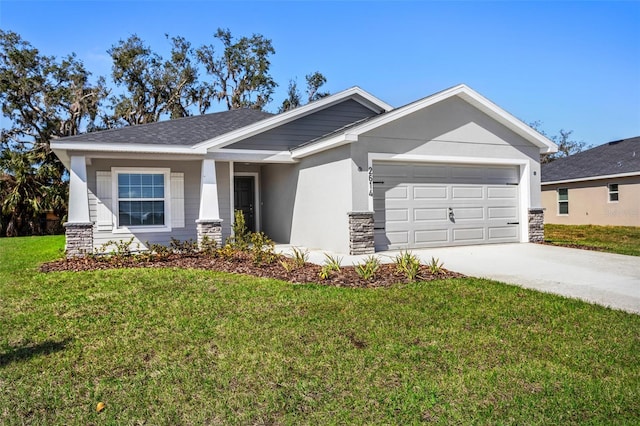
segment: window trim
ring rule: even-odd
[[[609,183],[608,185],[607,183],[608,195],[608,203],[618,203],[620,198],[619,191],[619,184],[617,183]],[[617,199],[612,201],[611,197],[614,193],[615,194]],[[612,191],[611,185],[616,185],[616,190]]]
[[[163,232],[171,232],[172,228],[171,223],[171,193],[170,189],[171,185],[171,170],[168,168],[158,168],[140,167],[136,168],[126,167],[111,167],[112,180],[113,228],[111,233],[140,233]],[[149,225],[127,226],[121,226],[119,222],[119,203],[120,199],[118,189],[118,176],[121,174],[163,174],[164,178],[164,225]]]
[[[560,187],[556,189],[557,195],[557,215],[560,216],[568,216],[569,214],[569,188],[567,187]],[[567,213],[561,213],[560,208],[561,203],[565,203],[567,207]],[[560,197],[560,191],[562,190],[566,190],[566,200],[561,200]]]

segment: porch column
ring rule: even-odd
[[[86,160],[84,156],[71,156],[70,161],[68,220],[64,225],[65,229],[66,243],[65,249],[67,257],[71,257],[84,256],[93,252],[93,224],[90,219],[89,210],[89,204],[87,183]]]
[[[199,216],[196,221],[197,227],[197,237],[198,245],[201,245],[206,236],[210,241],[215,241],[218,246],[222,245],[222,219],[220,218],[218,196],[218,190],[216,174],[215,160],[211,159],[202,160]]]

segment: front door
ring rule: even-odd
[[[242,211],[245,219],[246,226],[248,231],[255,232],[256,230],[255,217],[255,176],[234,176],[234,210],[238,210]]]

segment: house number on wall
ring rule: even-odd
[[[369,190],[369,196],[372,197],[373,197],[374,193],[373,186],[374,182],[373,181],[373,167],[369,167],[368,170]]]

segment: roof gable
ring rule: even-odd
[[[394,108],[360,88],[356,86],[283,113],[281,113],[262,121],[210,139],[194,146],[195,149],[201,149],[212,150],[224,147],[268,131],[275,128],[310,115],[348,100],[356,101],[377,114],[381,114]]]
[[[577,180],[585,180],[592,178],[625,174],[640,174],[640,136],[617,141],[613,141],[549,163],[541,165],[541,177],[543,183],[559,182]]]
[[[328,136],[293,151],[294,158],[300,158],[337,146],[357,140],[360,135],[375,129],[428,107],[456,96],[463,100],[539,148],[541,153],[557,152],[557,146],[551,141],[524,123],[465,85],[463,84],[448,89],[398,108],[345,130],[342,134]]]

